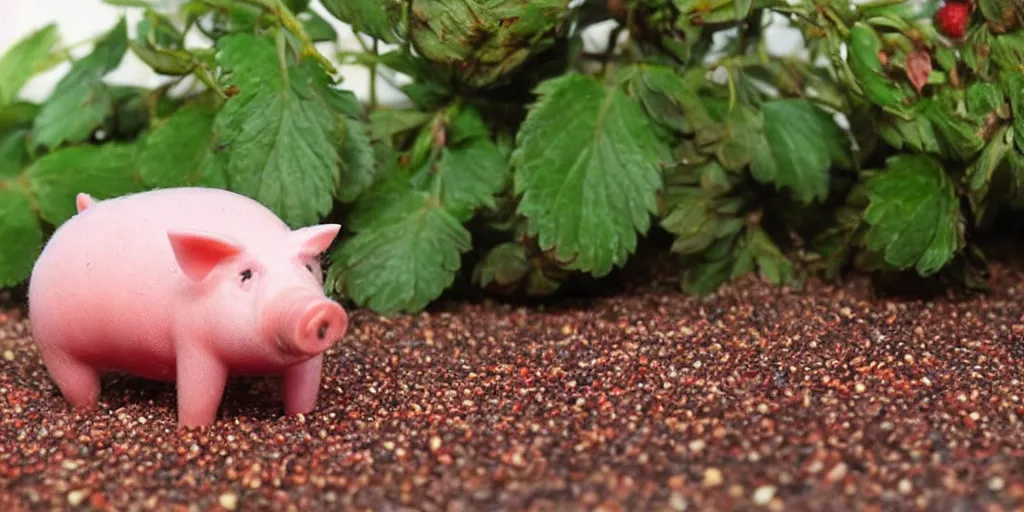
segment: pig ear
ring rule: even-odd
[[[291,236],[296,241],[300,251],[303,255],[310,256],[315,256],[327,250],[339,232],[341,227],[339,224],[322,224],[301,228],[293,231]]]
[[[169,230],[167,234],[179,266],[188,277],[196,281],[202,281],[212,269],[225,259],[240,253],[244,249],[240,244],[226,237],[205,232],[185,230]]]
[[[76,197],[76,207],[78,214],[95,204],[95,199],[88,194],[84,193],[78,193]]]

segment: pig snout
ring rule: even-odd
[[[271,313],[267,318],[271,323],[269,327],[275,335],[280,346],[284,351],[305,356],[312,356],[322,353],[343,337],[347,329],[348,319],[344,309],[337,303],[321,295],[312,294],[305,290],[282,293],[273,304],[268,305]]]

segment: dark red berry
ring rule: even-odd
[[[946,36],[955,39],[959,39],[963,37],[969,21],[970,13],[970,7],[968,3],[959,1],[949,1],[942,6],[936,14],[935,21],[941,33]]]

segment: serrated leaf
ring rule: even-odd
[[[946,265],[963,245],[961,230],[962,216],[953,185],[948,178],[939,160],[927,154],[904,154],[889,158],[885,171],[872,176],[866,184],[869,201],[864,217],[869,225],[865,240],[869,249],[883,254],[886,263],[899,270],[915,268],[920,275],[927,277],[937,272]]]
[[[224,172],[224,163],[215,150],[216,143],[213,128],[217,108],[205,103],[192,103],[181,108],[148,136],[140,160],[140,175],[149,187],[201,186],[219,188],[226,188],[227,184]]]
[[[392,29],[394,18],[388,12],[387,2],[379,0],[322,0],[323,7],[334,17],[352,26],[355,31],[364,33],[387,43],[397,43],[398,39]]]
[[[443,293],[454,281],[455,272],[460,268],[462,254],[471,248],[471,234],[451,215],[424,192],[407,189],[391,196],[393,200],[387,208],[387,215],[380,215],[360,226],[354,235],[343,242],[331,255],[332,264],[328,274],[328,287],[336,292],[353,300],[358,304],[385,315],[403,312],[418,312]],[[373,195],[363,200],[375,200],[380,196]]]
[[[831,168],[835,160],[844,158],[848,151],[845,135],[835,123],[830,115],[809,101],[801,99],[783,99],[766,102],[762,108],[764,123],[764,141],[754,147],[751,173],[755,179],[763,183],[773,183],[779,188],[788,187],[802,203],[807,204],[816,201],[824,201],[828,194]]]
[[[338,129],[338,120],[332,106],[338,99],[327,98],[326,75],[310,58],[284,68],[273,45],[268,39],[248,34],[233,34],[218,40],[218,61],[230,75],[228,81],[238,88],[239,93],[228,100],[217,115],[214,125],[220,147],[225,152],[227,182],[232,190],[257,200],[273,211],[292,227],[316,223],[332,209],[340,177],[339,155],[334,145]]]
[[[521,195],[518,212],[527,217],[530,234],[537,234],[542,250],[554,249],[555,259],[572,262],[571,268],[589,272],[596,276],[607,274],[614,266],[623,264],[636,247],[638,232],[645,233],[650,225],[650,215],[656,211],[656,194],[660,187],[660,167],[669,157],[668,147],[657,137],[641,107],[617,89],[609,89],[591,77],[575,74],[568,74],[542,83],[537,89],[540,98],[530,109],[517,137],[518,146],[513,153],[516,194]]]
[[[98,200],[141,191],[145,188],[138,174],[138,146],[131,144],[108,143],[100,146],[82,146],[65,148],[46,155],[33,163],[25,172],[32,192],[37,201],[43,219],[56,226],[61,224],[76,212],[76,195],[80,192],[88,193]]]
[[[117,68],[127,50],[128,44],[125,18],[121,18],[118,24],[97,43],[91,54],[73,64],[70,71],[57,84],[48,100],[44,103],[37,116],[34,123],[36,145],[55,148],[66,142],[78,142],[88,137],[112,111],[113,105],[110,92],[102,80],[105,75]]]
[[[38,219],[29,199],[21,189],[0,188],[0,288],[17,285],[29,277],[33,265],[43,246],[43,234]]]
[[[56,23],[50,23],[20,39],[0,57],[0,106],[5,106],[15,101],[20,90],[36,73],[40,71],[50,52],[59,41],[60,37]]]
[[[446,150],[439,163],[436,178],[439,182],[437,186],[443,206],[451,215],[461,222],[468,221],[478,208],[496,208],[495,195],[504,188],[509,172],[509,165],[493,142],[485,138],[475,138],[460,145]]]

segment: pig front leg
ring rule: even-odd
[[[66,354],[46,351],[42,355],[44,361],[53,380],[67,401],[74,409],[86,411],[90,410],[97,405],[100,394],[100,376],[96,370]]]
[[[284,398],[286,413],[290,415],[310,413],[315,407],[320,386],[323,354],[321,354],[288,368],[284,371]]]
[[[177,400],[179,425],[185,427],[208,426],[215,422],[217,414],[229,374],[228,368],[213,355],[190,343],[178,343],[176,370]]]

